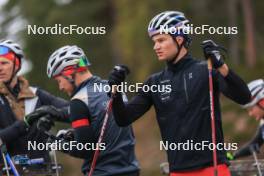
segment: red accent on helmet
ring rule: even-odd
[[[16,66],[20,66],[20,60],[13,52],[9,52],[9,53],[2,55],[0,55],[0,57],[7,58],[5,59],[12,61],[13,63],[15,59],[15,64]]]
[[[76,68],[76,66],[67,66],[69,67],[65,67],[62,72],[58,75],[53,76],[56,77],[61,75],[68,76],[73,74],[73,73],[86,71],[88,68],[86,67],[80,67]]]

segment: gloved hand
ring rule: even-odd
[[[50,116],[51,115],[47,115],[42,117],[37,121],[37,128],[41,131],[45,132],[50,130],[52,127],[53,126],[55,125],[54,122]]]
[[[27,127],[31,127],[37,120],[38,122],[38,119],[42,116],[38,116],[35,114],[33,113],[35,112],[31,113],[27,115],[24,117],[24,121],[27,126]]]
[[[226,155],[227,159],[230,161],[235,159],[233,154],[231,152],[227,152]]]
[[[49,115],[52,119],[57,120],[63,119],[64,117],[64,113],[60,110],[56,108],[53,106],[41,106],[41,107],[37,109],[33,112],[29,114],[26,117],[25,115],[24,121],[30,126],[37,120],[41,117],[46,116],[44,115]]]
[[[57,138],[60,138],[67,141],[74,141],[74,129],[70,129],[72,128],[68,129],[63,129],[58,131],[56,135]]]
[[[110,86],[115,85],[120,85],[123,81],[124,83],[124,81],[126,77],[129,73],[130,72],[128,67],[124,65],[116,65],[110,73],[108,81]]]
[[[113,85],[121,85],[122,81],[123,83],[126,77],[129,73],[130,72],[128,67],[124,65],[116,65],[110,73],[109,77],[108,82],[111,88],[112,88]],[[110,91],[110,93],[109,96],[111,93]]]
[[[225,63],[224,60],[223,56],[220,51],[225,51],[226,53],[226,49],[218,45],[214,42],[211,40],[204,40],[201,45],[203,49],[204,54],[206,59],[211,59],[213,67],[216,69],[217,69],[223,65]]]

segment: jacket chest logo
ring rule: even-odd
[[[192,72],[190,73],[188,73],[188,78],[189,80],[193,78]]]
[[[159,92],[159,96],[161,101],[164,102],[168,102],[166,101],[170,100],[171,96],[171,89],[170,91],[166,90],[165,91]],[[171,80],[167,79],[163,80],[160,80],[159,83],[161,85],[170,85],[171,87]]]

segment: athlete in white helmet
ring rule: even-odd
[[[47,76],[56,80],[60,90],[66,92],[71,97],[70,108],[70,120],[73,128],[74,140],[83,144],[90,143],[90,146],[95,145],[98,140],[103,121],[105,114],[105,110],[109,97],[107,96],[107,92],[96,90],[94,87],[96,84],[106,86],[108,82],[92,74],[89,69],[90,63],[82,49],[75,45],[71,46],[67,45],[56,50],[49,58],[47,66]],[[123,128],[119,127],[115,122],[111,113],[106,128],[105,135],[103,139],[104,149],[101,148],[93,174],[93,175],[108,176],[139,176],[139,166],[134,152],[135,140],[133,134],[132,127],[130,126]],[[69,151],[64,151],[73,156],[85,159],[82,169],[83,172],[86,176],[90,171],[92,166],[91,163],[95,148],[78,150],[75,148]]]
[[[252,116],[256,118],[256,120],[261,120],[264,116],[264,83],[263,79],[257,79],[259,80],[255,80],[249,83],[248,86],[250,90],[252,98],[251,102],[243,106],[245,108],[247,108],[249,116]]]
[[[20,46],[16,43],[10,40],[2,40],[0,43],[0,140],[7,146],[7,150],[11,156],[17,155],[26,154],[31,158],[44,158],[46,162],[50,160],[48,151],[43,151],[35,150],[29,151],[27,142],[30,140],[40,142],[46,141],[46,136],[37,130],[36,125],[36,118],[31,118],[24,121],[24,117],[44,105],[52,105],[56,107],[63,107],[68,106],[68,102],[60,98],[56,97],[45,91],[39,88],[30,86],[27,80],[22,76],[18,76],[17,73],[21,68],[23,60],[25,59],[24,54]],[[62,112],[61,117],[65,114]],[[50,111],[53,108],[49,108]],[[64,120],[67,121],[66,117]]]
[[[248,115],[254,118],[259,121],[260,121],[260,124],[257,131],[255,136],[248,143],[241,147],[238,151],[234,152],[234,155],[229,154],[229,159],[236,159],[240,157],[248,156],[252,154],[252,150],[256,150],[258,153],[259,148],[260,148],[264,141],[264,114],[264,83],[263,79],[258,79],[249,83],[248,85],[249,91],[250,89],[252,99],[251,100],[248,104],[244,105],[243,108],[246,108],[248,112]]]
[[[207,63],[193,58],[188,49],[191,40],[188,33],[189,27],[188,25],[189,21],[182,12],[176,11],[165,11],[155,16],[150,22],[148,28],[148,33],[154,44],[153,48],[156,53],[159,61],[167,62],[167,67],[160,71],[150,76],[145,82],[144,87],[149,87],[149,91],[142,89],[128,103],[124,103],[119,92],[113,97],[113,111],[115,119],[120,126],[125,126],[130,124],[139,118],[153,106],[154,106],[161,133],[162,139],[165,144],[172,145],[176,144],[178,148],[166,148],[170,171],[170,176],[201,176],[212,176],[214,170],[218,170],[218,176],[229,176],[228,163],[225,149],[221,147],[217,149],[217,166],[213,168],[214,161],[213,163],[212,150],[208,147],[187,149],[178,144],[186,144],[192,140],[198,146],[205,141],[212,141],[211,127],[208,72]],[[221,111],[219,98],[220,92],[237,103],[242,104],[248,103],[250,99],[250,94],[245,82],[229,68],[222,57],[220,47],[212,41],[205,41],[202,46],[205,54],[206,60],[210,58],[213,64],[214,100],[216,135],[217,144],[223,144],[224,140],[221,118]],[[119,66],[114,68],[109,77],[109,85],[120,85],[126,78],[125,66]],[[160,91],[151,88],[159,86],[171,86],[171,90]]]

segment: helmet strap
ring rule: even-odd
[[[185,40],[182,42],[183,43],[179,45],[177,41],[175,36],[171,35],[171,36],[173,40],[176,45],[177,49],[177,52],[174,56],[172,60],[168,61],[168,62],[173,64],[178,58],[179,55],[183,46],[184,46]]]
[[[12,74],[9,80],[4,83],[5,85],[11,89],[10,85],[11,87],[10,83],[11,84],[17,73],[20,69],[21,67],[21,63],[19,63],[19,69],[17,71],[15,70],[16,66],[16,59],[19,59],[14,55],[13,63]]]
[[[75,71],[71,74],[72,78],[70,78],[67,76],[63,74],[60,75],[67,80],[73,87],[74,91],[76,89],[75,80],[76,71]]]

